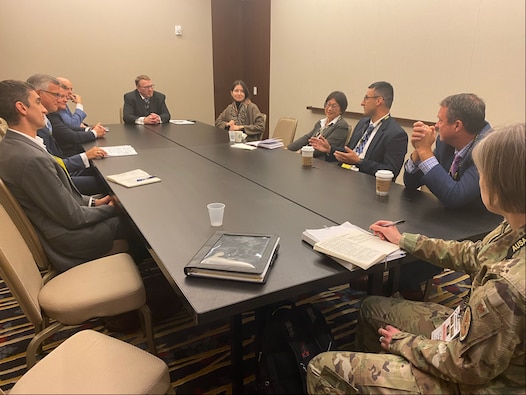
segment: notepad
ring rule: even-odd
[[[170,120],[170,123],[178,125],[191,125],[195,124],[195,121],[187,120],[181,120],[173,119],[175,120]]]
[[[248,150],[253,150],[257,149],[257,147],[243,143],[236,143],[230,146],[233,148]]]
[[[123,145],[119,146],[109,146],[101,147],[107,154],[108,157],[121,156],[137,155],[137,153],[135,149],[130,145]]]
[[[153,183],[159,182],[162,180],[158,177],[150,174],[140,169],[137,169],[119,174],[109,175],[105,178],[110,181],[126,187],[130,188]]]
[[[266,140],[248,142],[245,144],[251,145],[257,147],[269,149],[274,149],[279,148],[284,146],[282,139],[276,138],[275,138],[264,139]]]

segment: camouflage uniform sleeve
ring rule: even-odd
[[[461,342],[458,337],[448,342],[428,339],[424,337],[402,332],[395,334],[389,348],[391,352],[405,357],[414,366],[420,370],[449,381],[470,385],[479,385],[487,383],[500,374],[508,367],[514,355],[516,348],[520,346],[523,336],[524,312],[524,299],[513,284],[498,276],[493,276],[488,279],[485,284],[475,289],[469,301],[469,307],[471,311],[471,321],[467,335]]]
[[[449,241],[431,238],[422,235],[416,234],[403,233],[399,245],[403,249],[409,253],[421,259],[442,267],[464,272],[471,273],[478,271],[479,267],[477,255],[481,247],[481,242],[463,241]]]

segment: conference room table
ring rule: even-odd
[[[329,162],[322,159],[315,159],[312,169],[301,166],[301,155],[282,149],[269,150],[261,148],[252,151],[232,148],[228,143],[228,133],[209,125],[199,124],[195,125],[176,125],[170,124],[147,126],[150,130],[270,190],[324,217],[333,222],[340,223],[347,221],[366,229],[375,221],[381,219],[393,220],[404,219],[406,223],[399,227],[401,231],[424,234],[431,237],[460,240],[468,239],[476,240],[482,237],[502,220],[501,217],[473,205],[456,209],[445,208],[433,194],[416,190],[408,190],[402,185],[392,183],[388,197],[377,196],[375,192],[375,178],[363,173],[343,168],[336,162]]]
[[[500,217],[470,210],[447,210],[431,194],[419,191],[407,192],[403,186],[393,183],[388,197],[376,197],[374,177],[338,167],[336,163],[315,159],[313,168],[303,168],[298,154],[282,149],[268,150],[261,148],[251,151],[231,147],[226,131],[198,122],[193,125],[110,125],[106,138],[96,142],[100,147],[128,144],[135,148],[139,155],[105,158],[94,163],[103,177],[139,168],[161,178],[162,182],[131,188],[108,183],[126,213],[143,236],[155,260],[198,324],[230,318],[234,340],[232,344],[232,369],[239,369],[241,346],[240,341],[241,314],[310,292],[345,283],[363,274],[363,270],[349,271],[327,257],[312,250],[311,246],[300,240],[303,230],[335,225],[347,221],[366,229],[377,219],[405,219],[406,223],[399,229],[449,239],[475,239],[493,229],[500,221]],[[188,278],[182,269],[212,234],[217,230],[253,233],[277,233],[280,237],[280,250],[265,285],[203,278]],[[210,227],[206,205],[211,202],[226,203],[223,225],[219,228]],[[367,271],[376,275],[376,291],[384,269],[383,265],[377,265]],[[236,377],[233,384],[237,391],[241,390],[240,378]]]

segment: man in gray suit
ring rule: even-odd
[[[41,104],[41,99],[32,85],[22,81],[6,80],[0,82],[0,116],[7,121],[9,128],[4,138],[0,143],[0,176],[13,193],[35,227],[39,235],[45,250],[58,271],[64,271],[78,264],[100,257],[109,252],[115,239],[123,238],[125,231],[117,212],[113,199],[109,196],[97,199],[80,194],[63,168],[46,150],[41,139],[37,137],[37,130],[45,125],[46,108]]]

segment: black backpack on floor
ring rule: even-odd
[[[315,305],[309,304],[298,306],[291,303],[270,310],[263,314],[261,329],[257,341],[258,347],[256,373],[256,380],[259,392],[263,394],[306,394],[306,372],[309,361],[319,353],[335,349],[335,343],[329,328],[322,313]]]

